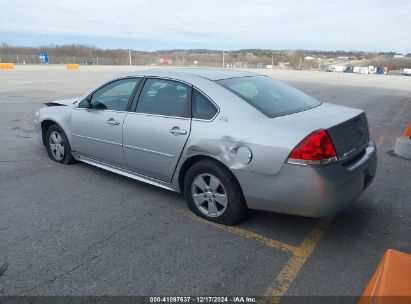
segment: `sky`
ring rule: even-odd
[[[308,1],[298,0],[279,1],[275,0],[145,0],[117,0],[113,1],[95,0],[40,0],[36,1],[22,0],[0,0],[1,13],[0,22],[0,43],[6,43],[18,46],[35,46],[53,44],[68,44],[77,43],[94,45],[101,48],[129,48],[147,51],[170,49],[219,49],[232,50],[246,48],[332,50],[393,51],[400,53],[411,53],[411,0],[312,0]]]

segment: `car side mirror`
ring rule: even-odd
[[[81,101],[80,102],[78,107],[81,108],[90,109],[91,107],[91,101],[87,98],[86,98]]]

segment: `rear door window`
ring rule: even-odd
[[[189,98],[190,88],[188,85],[175,81],[163,79],[147,79],[143,87],[138,100],[136,112],[141,113],[153,114],[160,115],[178,117],[190,117],[190,105]]]

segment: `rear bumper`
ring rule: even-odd
[[[344,165],[337,163],[332,165],[319,167],[284,164],[279,173],[275,175],[265,175],[249,172],[235,172],[241,185],[249,208],[254,209],[284,213],[314,217],[323,217],[334,213],[340,210],[357,199],[372,181],[376,173],[377,161],[376,148],[374,143],[370,141],[363,154],[354,161]]]

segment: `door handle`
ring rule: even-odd
[[[106,123],[110,125],[118,125],[121,123],[117,121],[113,118],[111,118],[107,120]]]
[[[174,127],[170,129],[169,128],[169,132],[173,134],[174,135],[186,135],[187,133],[187,131],[185,130],[180,129],[178,126],[176,126]]]

